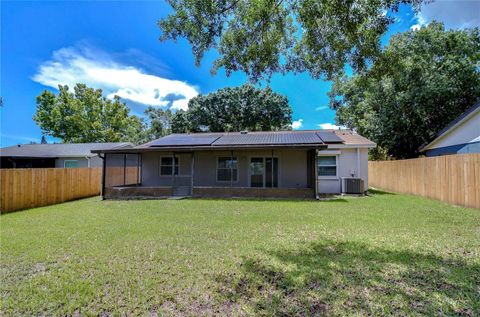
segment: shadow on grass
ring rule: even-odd
[[[396,195],[396,193],[384,191],[376,189],[369,188],[368,190],[368,194],[373,195]]]
[[[260,255],[255,258],[245,259],[240,268],[240,273],[218,277],[220,295],[228,305],[237,304],[253,315],[298,316],[349,315],[392,315],[396,316],[415,315],[480,316],[480,266],[469,264],[460,260],[447,260],[440,257],[405,251],[394,251],[377,248],[372,248],[360,243],[343,243],[328,241],[313,244],[298,250],[281,250]]]

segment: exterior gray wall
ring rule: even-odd
[[[364,179],[364,191],[368,190],[368,149],[364,148],[360,148],[357,155],[357,148],[330,148],[326,151],[338,151],[337,176],[335,177],[318,177],[318,193],[341,193],[341,177],[356,177]]]
[[[279,170],[279,187],[288,188],[307,188],[307,151],[300,149],[293,150],[285,149],[280,150],[274,150],[273,155],[278,158]],[[217,182],[216,177],[216,170],[218,157],[231,156],[231,151],[195,151],[194,186],[230,186],[230,181],[226,182]],[[160,176],[160,156],[171,156],[172,152],[148,152],[143,154],[142,159],[143,164],[142,177],[142,185],[147,186],[170,186],[173,179],[169,176]],[[234,151],[232,156],[237,157],[238,163],[238,181],[232,183],[232,186],[239,187],[249,187],[249,161],[250,157],[271,157],[272,153],[270,150],[245,150],[243,151]],[[179,158],[179,175],[175,177],[175,183],[189,180],[191,165],[191,154],[176,154]]]
[[[233,156],[238,158],[238,181],[231,184],[227,182],[217,182],[216,177],[217,158],[231,155],[231,151],[195,151],[194,186],[227,187],[231,185],[235,187],[249,187],[249,161],[251,157],[270,157],[273,153],[269,150],[243,150],[233,152]],[[364,190],[368,190],[368,148],[360,148],[357,153],[357,148],[329,148],[328,151],[338,151],[337,176],[328,178],[318,177],[318,193],[341,193],[341,177],[361,177],[364,181]],[[276,149],[272,155],[278,157],[279,171],[279,179],[278,188],[308,188],[307,150],[301,149]],[[160,176],[160,156],[172,156],[172,152],[147,152],[142,154],[142,186],[172,186],[172,176]],[[179,175],[175,177],[176,184],[190,185],[191,153],[176,154],[179,158]]]
[[[84,157],[63,157],[55,160],[55,167],[58,168],[63,168],[64,166],[64,162],[67,160],[74,160],[78,161],[78,167],[88,167],[88,160]],[[102,167],[102,160],[99,156],[95,156],[90,158],[90,167]]]

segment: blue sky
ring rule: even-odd
[[[171,10],[165,2],[147,1],[142,2],[112,1],[33,1],[1,1],[1,79],[0,92],[4,100],[4,107],[0,110],[1,120],[1,146],[40,140],[41,131],[32,119],[35,112],[35,97],[46,89],[54,91],[58,83],[69,84],[80,81],[97,88],[102,88],[107,96],[117,94],[124,98],[134,114],[141,114],[147,103],[161,107],[184,108],[189,99],[199,93],[205,94],[227,86],[237,86],[246,82],[246,77],[241,73],[236,73],[227,78],[222,70],[214,76],[210,72],[211,63],[215,57],[215,52],[210,52],[202,61],[201,67],[196,67],[189,45],[185,41],[161,43],[158,39],[160,34],[156,22]],[[330,88],[330,82],[311,79],[308,74],[290,75],[283,76],[275,75],[270,84],[273,90],[287,96],[293,109],[294,128],[309,129],[324,127],[334,124],[335,113],[328,108],[327,92]],[[384,43],[393,34],[426,24],[433,19],[444,21],[448,27],[454,28],[478,25],[477,12],[479,1],[466,1],[462,3],[451,1],[441,1],[437,4],[425,6],[419,15],[414,15],[409,7],[404,6],[397,15],[397,21],[384,37]]]

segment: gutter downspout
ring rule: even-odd
[[[87,161],[87,167],[90,168],[91,166],[91,157],[85,156],[85,158]]]

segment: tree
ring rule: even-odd
[[[42,135],[41,142],[39,143],[43,144],[47,144],[48,143],[44,135]]]
[[[363,135],[370,138],[396,158],[405,158],[417,156],[417,149],[423,144],[432,140],[436,134],[450,122],[474,104],[480,98],[480,33],[478,28],[459,31],[445,31],[443,24],[432,23],[427,27],[393,36],[381,55],[368,71],[350,78],[344,77],[335,82],[330,94],[332,107],[337,110],[337,123],[355,129]]]
[[[186,133],[190,130],[190,126],[187,115],[187,112],[181,109],[180,109],[175,112],[175,113],[172,118],[171,126],[172,128],[171,132],[174,133]]]
[[[178,111],[172,123],[172,130],[177,131],[189,131],[194,132],[205,131],[216,132],[249,130],[252,131],[265,131],[289,129],[291,124],[291,115],[292,111],[288,103],[288,99],[284,96],[273,92],[270,88],[258,89],[250,85],[241,85],[243,86],[231,88],[228,87],[206,95],[200,95],[189,100],[189,109],[185,112]]]
[[[148,120],[148,129],[147,134],[150,139],[156,139],[171,133],[171,123],[173,115],[173,112],[169,109],[166,110],[149,106],[144,113]]]
[[[58,95],[46,90],[41,93],[36,99],[37,107],[36,113],[33,118],[40,127],[43,133],[60,139],[64,142],[112,142],[127,141],[137,143],[142,142],[145,138],[144,125],[141,119],[133,115],[129,115],[129,108],[116,96],[111,100],[102,96],[102,90],[90,88],[83,84],[76,84],[73,93],[69,91],[69,87],[60,85]]]
[[[161,40],[186,38],[191,45],[197,66],[207,50],[216,49],[220,55],[213,65],[212,73],[223,67],[228,75],[234,71],[244,71],[253,82],[277,72],[284,73],[288,71],[300,72],[307,71],[315,78],[325,75],[329,79],[342,72],[347,63],[355,70],[365,70],[369,62],[375,59],[380,50],[380,39],[395,18],[384,13],[388,10],[397,12],[400,4],[412,4],[416,10],[424,0],[275,0],[168,0],[174,12],[158,22],[162,32]]]

